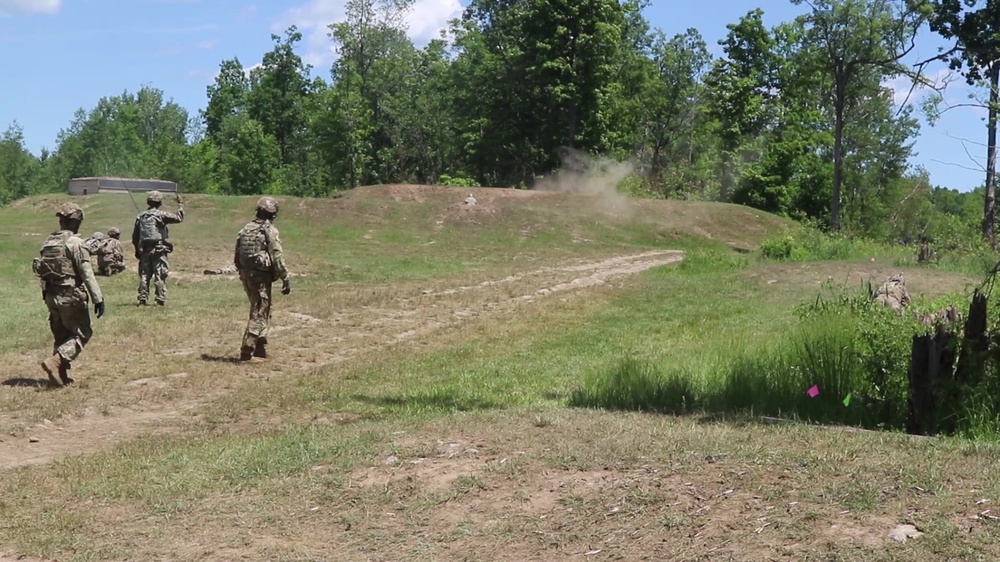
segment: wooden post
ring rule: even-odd
[[[907,432],[911,434],[926,435],[935,435],[938,431],[938,406],[940,402],[940,392],[944,382],[952,376],[952,366],[954,362],[954,352],[950,346],[952,335],[943,324],[937,324],[934,334],[924,335],[917,335],[913,337],[909,370],[909,413],[907,421]]]
[[[989,347],[988,320],[988,301],[986,296],[977,288],[974,292],[965,324],[963,342],[958,366],[955,377],[957,382],[976,384],[981,381],[985,371],[985,363]]]

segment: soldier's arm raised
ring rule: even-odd
[[[161,211],[160,216],[165,224],[174,224],[183,222],[185,214],[183,208],[178,208],[177,213],[172,213],[164,211]]]

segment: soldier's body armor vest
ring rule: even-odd
[[[239,235],[238,251],[240,264],[242,269],[271,272],[271,259],[267,249],[266,223],[252,222],[245,226]]]
[[[78,277],[66,243],[71,233],[64,231],[49,235],[40,251],[40,257],[33,260],[33,272],[50,287],[71,287],[78,284]]]

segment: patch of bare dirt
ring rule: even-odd
[[[547,429],[501,426],[488,433],[483,424],[476,423],[458,435],[400,432],[373,465],[356,469],[345,482],[345,496],[364,503],[365,510],[346,508],[358,518],[351,531],[389,541],[403,553],[418,543],[432,545],[434,559],[460,559],[471,554],[495,560],[644,559],[696,560],[713,559],[813,559],[834,552],[863,559],[895,549],[887,534],[902,516],[892,512],[905,506],[890,502],[873,512],[848,510],[824,500],[808,483],[817,476],[784,463],[776,467],[724,456],[688,458],[681,451],[711,449],[713,445],[682,440],[672,445],[666,434],[658,438],[664,443],[642,448],[643,457],[634,458],[636,443],[621,446],[626,457],[616,458],[614,441],[629,442],[631,436],[599,435],[599,427],[583,433],[569,426]],[[826,475],[827,480],[842,481],[845,475]]]
[[[27,427],[17,436],[8,435],[0,436],[0,470],[10,468],[47,463],[61,458],[100,450],[128,440],[142,434],[157,431],[157,427],[163,423],[177,420],[201,404],[188,402],[165,405],[155,409],[139,410],[124,410],[106,413],[88,412],[79,417],[60,419],[54,422],[49,420]]]

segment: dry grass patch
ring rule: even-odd
[[[200,440],[126,448],[149,468],[140,474],[113,456],[64,463],[26,485],[27,472],[14,473],[8,486],[19,486],[13,529],[16,545],[44,555],[57,555],[70,546],[82,558],[110,559],[102,529],[115,529],[115,557],[170,560],[285,559],[537,560],[669,558],[673,560],[793,558],[797,560],[857,559],[876,560],[992,559],[1000,555],[996,524],[981,514],[998,496],[993,447],[892,435],[711,422],[692,418],[532,409],[469,413],[421,422],[357,422],[326,429],[318,427],[283,431],[253,430],[212,442]],[[899,545],[887,533],[899,523],[912,523],[927,534]],[[300,450],[276,468],[262,454]],[[52,512],[67,493],[85,499],[84,504]]]

